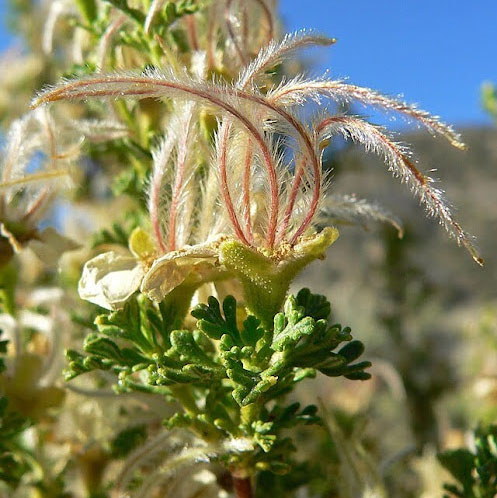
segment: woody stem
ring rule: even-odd
[[[250,477],[246,477],[242,478],[240,477],[232,476],[235,495],[238,498],[252,498],[253,496],[252,487]]]

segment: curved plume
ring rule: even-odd
[[[162,141],[158,149],[153,152],[153,168],[149,187],[148,208],[153,232],[158,246],[161,252],[164,253],[168,250],[164,238],[164,231],[161,225],[161,206],[162,202],[161,193],[161,189],[164,177],[167,170],[169,161],[176,141],[176,135],[170,132]]]
[[[94,76],[75,80],[65,80],[58,87],[48,89],[38,95],[32,103],[32,108],[51,102],[62,100],[80,100],[92,97],[122,97],[145,98],[175,97],[181,99],[196,101],[216,108],[239,123],[252,138],[254,143],[260,150],[266,167],[271,194],[271,202],[267,238],[267,244],[271,249],[274,245],[276,228],[278,224],[279,196],[278,177],[270,148],[264,137],[264,132],[260,130],[260,123],[252,122],[241,109],[243,108],[238,99],[221,88],[215,89],[211,86],[192,79],[185,74],[181,78],[176,75],[162,73],[152,70],[141,75],[127,74]]]
[[[393,226],[397,231],[399,238],[403,238],[404,230],[401,221],[388,210],[375,202],[371,202],[365,199],[358,198],[354,195],[332,195],[326,197],[321,210],[317,217],[317,223],[325,225],[332,223],[357,224],[367,226],[367,222],[371,222],[387,223]]]
[[[18,192],[23,191],[27,193],[20,204],[24,206],[25,216],[31,217],[35,212],[40,212],[40,208],[50,198],[49,194],[52,189],[71,179],[70,161],[78,155],[80,142],[68,145],[64,151],[58,150],[55,140],[55,132],[67,134],[68,130],[60,127],[56,129],[52,119],[48,112],[42,112],[36,111],[13,122],[7,135],[4,157],[0,162],[0,197],[10,202]],[[44,151],[46,158],[38,168],[32,172],[28,171],[36,151]]]
[[[97,61],[96,65],[97,69],[97,72],[101,72],[104,67],[105,63],[105,59],[107,55],[113,39],[119,30],[128,19],[126,15],[122,14],[118,14],[114,20],[106,29],[101,39],[98,47],[97,56]]]
[[[180,129],[177,148],[177,155],[175,167],[175,176],[173,186],[171,201],[169,208],[168,239],[168,248],[170,252],[176,250],[177,232],[177,220],[182,202],[188,189],[187,188],[192,175],[188,170],[188,164],[189,160],[188,153],[189,149],[188,142],[191,135],[191,123],[193,115],[193,106],[191,105],[186,109],[183,121],[180,125]],[[184,218],[190,218],[188,215]]]
[[[265,71],[280,63],[284,58],[288,56],[293,52],[297,50],[312,46],[329,46],[335,43],[336,39],[303,31],[286,35],[280,43],[272,39],[267,46],[262,49],[257,56],[242,72],[236,84],[236,88],[243,89],[247,88],[249,84]]]
[[[389,139],[377,128],[358,118],[343,116],[328,117],[311,129],[291,110],[292,106],[313,99],[319,102],[323,96],[339,101],[354,100],[400,113],[417,121],[433,133],[441,134],[457,147],[463,147],[459,137],[452,129],[424,111],[368,89],[346,84],[339,81],[308,81],[298,78],[272,89],[265,95],[257,90],[255,83],[257,76],[292,50],[311,44],[329,44],[334,41],[323,37],[299,34],[287,37],[279,45],[272,42],[246,70],[235,85],[230,86],[219,83],[207,83],[193,79],[184,72],[180,74],[151,70],[141,74],[115,74],[89,77],[78,80],[65,81],[57,87],[42,92],[33,102],[33,107],[46,103],[64,99],[82,99],[92,97],[170,98],[198,102],[207,112],[223,117],[223,123],[217,134],[217,167],[219,174],[220,195],[225,207],[225,212],[237,237],[247,245],[253,245],[255,241],[250,211],[251,199],[250,188],[254,186],[253,170],[263,163],[268,182],[269,197],[265,245],[270,249],[286,240],[293,246],[313,222],[321,203],[323,184],[320,154],[321,140],[334,134],[341,134],[362,144],[384,157],[390,170],[407,182],[426,205],[429,212],[438,218],[450,234],[469,250],[475,260],[482,263],[467,234],[454,219],[441,191],[434,187],[432,179],[420,173],[403,148]],[[285,165],[277,156],[277,146],[271,139],[276,133],[289,138],[293,147],[293,166]],[[227,149],[233,146],[238,150],[237,167],[232,167],[233,152]],[[241,130],[246,135],[243,148],[235,138]],[[157,238],[162,234],[156,220],[151,221]],[[241,197],[233,199],[234,188],[240,187]],[[210,206],[215,199],[210,196]]]
[[[448,233],[467,249],[478,264],[482,265],[483,261],[471,242],[470,237],[453,217],[450,207],[445,200],[442,191],[432,186],[433,179],[421,173],[407,155],[408,151],[400,145],[392,141],[377,127],[357,118],[345,116],[336,116],[325,119],[316,126],[316,136],[319,141],[329,138],[340,133],[345,139],[350,139],[363,145],[367,151],[371,151],[383,157],[390,171],[408,184],[411,189],[420,199],[424,203],[428,213],[433,216],[437,217]]]
[[[365,105],[377,107],[382,110],[395,112],[417,122],[432,133],[442,135],[454,146],[460,149],[465,149],[464,145],[459,134],[454,131],[452,127],[442,122],[438,117],[407,103],[397,99],[385,96],[371,89],[357,86],[338,81],[321,79],[313,80],[298,77],[290,81],[284,83],[267,93],[268,100],[275,104],[284,106],[302,104],[311,99],[319,102],[321,97],[327,97],[342,102],[357,101]]]
[[[242,64],[247,64],[247,46],[242,47],[239,42],[235,33],[234,24],[232,21],[233,0],[226,0],[224,8],[224,17],[227,33],[235,49],[236,53]],[[266,20],[267,26],[267,44],[274,38],[274,22],[272,13],[264,0],[252,0],[261,10]],[[247,42],[247,35],[246,31],[248,20],[245,18],[243,24],[244,31],[243,38],[244,46]],[[247,17],[246,5],[244,5],[243,15]],[[244,0],[244,3],[251,1],[249,0]]]

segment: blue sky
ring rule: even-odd
[[[480,124],[491,122],[479,106],[479,87],[484,80],[497,81],[497,0],[282,0],[282,11],[287,29],[294,30],[303,27],[311,27],[337,38],[339,43],[329,49],[312,52],[320,69],[329,68],[332,76],[349,77],[352,83],[373,87],[383,92],[396,95],[402,93],[405,99],[441,116],[444,120],[458,124]]]
[[[491,123],[479,105],[479,87],[484,80],[497,81],[497,0],[280,0],[281,11],[287,30],[311,28],[338,38],[338,43],[331,48],[314,50],[308,55],[314,62],[314,72],[319,73],[328,67],[333,77],[348,77],[353,83],[372,87],[388,94],[403,94],[405,99],[441,116],[445,120],[458,125]],[[10,42],[3,25],[0,29],[0,49]],[[6,0],[0,0],[0,19],[4,19]]]

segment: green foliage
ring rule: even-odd
[[[121,173],[116,176],[113,181],[112,187],[112,191],[115,196],[122,194],[126,194],[133,195],[141,189],[143,182],[139,177],[135,169],[126,169]]]
[[[4,358],[2,357],[6,352],[7,350],[8,340],[0,340],[0,374],[5,371],[6,367]],[[3,332],[0,328],[0,338],[3,333]]]
[[[201,1],[196,0],[183,0],[176,2],[165,2],[165,4],[159,13],[151,29],[160,36],[165,36],[170,26],[183,16],[195,13],[199,10]],[[173,39],[178,36],[179,30],[170,31]],[[176,40],[179,47],[182,41]],[[185,49],[188,47],[180,47]]]
[[[4,482],[8,485],[13,487],[17,486],[23,475],[29,468],[27,461],[23,457],[22,452],[19,452],[19,439],[24,430],[30,425],[30,421],[17,413],[8,410],[9,400],[4,396],[0,396],[0,482]],[[7,351],[8,340],[0,340],[0,376],[6,369],[5,361],[3,357]],[[3,332],[0,328],[0,338]]]
[[[120,245],[126,247],[128,247],[129,238],[133,230],[140,225],[142,218],[139,212],[135,211],[126,213],[125,220],[121,223],[116,222],[108,229],[103,229],[95,233],[92,240],[92,249],[100,245],[113,244]]]
[[[68,79],[73,78],[86,76],[95,73],[96,69],[95,64],[88,62],[83,63],[85,64],[73,64],[70,69],[63,74],[63,77]]]
[[[145,16],[142,11],[133,8],[129,6],[127,0],[104,0],[120,11],[127,15],[138,23],[143,25],[145,18]]]
[[[328,376],[364,380],[370,377],[364,370],[370,366],[370,362],[356,362],[364,349],[362,343],[352,340],[350,329],[330,324],[330,306],[327,300],[304,289],[295,297],[289,295],[282,312],[274,316],[274,329],[263,328],[260,321],[252,315],[247,316],[231,295],[221,304],[212,296],[206,304],[198,304],[191,313],[197,321],[194,329],[172,329],[170,322],[176,320],[170,304],[154,305],[142,297],[131,301],[123,310],[100,316],[95,320],[96,332],[89,334],[84,343],[84,354],[72,350],[67,352],[70,363],[65,375],[68,380],[92,370],[109,370],[118,375],[119,381],[115,388],[118,392],[139,391],[160,394],[180,402],[183,409],[163,422],[167,428],[184,427],[213,444],[229,440],[219,458],[227,465],[283,473],[290,469],[289,455],[294,449],[291,439],[282,436],[282,431],[295,426],[320,423],[315,405],[302,408],[298,403],[287,405],[282,402],[281,396],[290,392],[297,383],[320,372]]]
[[[481,97],[482,105],[485,110],[497,121],[497,90],[496,86],[490,83],[486,83],[482,86]]]
[[[29,427],[31,423],[28,419],[13,411],[8,409],[8,400],[5,396],[0,396],[0,482],[4,482],[9,486],[13,487],[17,486],[23,475],[30,469],[29,460],[20,442],[21,436],[25,429]],[[2,357],[6,352],[8,340],[0,340],[0,376],[6,367]],[[3,334],[0,329],[0,336]]]
[[[439,461],[451,474],[458,484],[445,484],[444,488],[449,494],[443,495],[447,498],[453,497],[470,498],[494,498],[497,493],[497,425],[490,425],[486,427],[482,426],[475,431],[475,452],[465,449],[459,449],[443,452],[438,455]]]
[[[15,289],[17,281],[17,269],[13,261],[10,261],[2,267],[0,262],[0,311],[4,313],[14,314],[15,310]],[[2,244],[2,240],[0,237],[0,253],[3,249]]]
[[[18,413],[8,411],[8,401],[6,397],[0,397],[0,480],[13,487],[17,486],[23,476],[30,468],[28,460],[19,444],[19,439],[24,430],[31,424],[28,420],[22,417]]]
[[[95,321],[95,330],[99,332],[90,334],[85,339],[83,348],[88,355],[83,355],[73,350],[66,351],[66,356],[70,360],[69,365],[65,372],[65,379],[69,380],[83,373],[98,369],[103,370],[111,370],[117,374],[123,373],[130,374],[153,363],[153,355],[162,349],[158,345],[157,328],[157,319],[161,327],[162,322],[160,317],[154,314],[152,307],[143,297],[129,302],[124,309],[107,315],[99,315]],[[130,347],[122,347],[117,344],[116,339],[121,343],[127,343]]]
[[[147,432],[145,424],[127,428],[117,434],[110,444],[110,456],[115,459],[124,458],[135,448],[145,441],[147,436]]]
[[[158,11],[151,30],[151,35],[157,34],[162,37],[170,35],[170,41],[176,41],[176,46],[184,51],[188,50],[188,43],[183,47],[183,41],[178,41],[181,31],[177,29],[171,29],[173,24],[184,16],[193,14],[206,5],[208,2],[200,0],[180,0],[175,2],[171,1],[165,2],[162,8]],[[151,37],[142,30],[146,16],[142,10],[132,7],[127,0],[104,0],[105,2],[124,14],[134,23],[133,29],[128,29],[121,33],[121,42],[126,45],[132,46],[138,49],[145,49],[148,53],[151,46]],[[107,17],[108,13],[104,11],[100,19],[93,0],[78,0],[77,4],[82,16],[86,23],[83,27],[97,34],[105,29],[105,22],[103,22]]]
[[[97,8],[95,0],[76,0],[76,4],[82,15],[84,19],[88,24],[92,24],[96,20],[97,16]]]

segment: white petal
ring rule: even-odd
[[[13,338],[13,332],[18,325],[17,320],[11,315],[7,313],[2,313],[0,316],[0,329],[6,334],[7,338]],[[3,336],[2,339],[6,339]]]
[[[31,328],[41,333],[48,335],[53,329],[54,321],[51,317],[32,312],[28,310],[22,310],[19,314],[19,322],[22,326],[27,328]]]
[[[53,227],[48,227],[36,236],[38,237],[29,241],[28,245],[40,260],[49,266],[53,266],[57,264],[62,254],[67,251],[71,251],[79,248],[81,246],[69,238],[60,235]]]
[[[107,252],[96,257],[87,262],[84,266],[78,289],[80,297],[109,310],[114,310],[122,308],[127,300],[139,289],[143,276],[143,269],[140,263],[133,257],[122,256],[114,252]]]
[[[191,274],[194,269],[200,269],[201,263],[210,267],[214,266],[217,260],[217,252],[206,244],[168,253],[155,261],[150,269],[144,277],[141,287],[141,292],[147,295],[152,300],[159,302],[170,292],[183,282]]]
[[[28,299],[29,305],[32,306],[49,305],[60,304],[65,295],[63,289],[56,287],[41,287],[34,290],[29,294]]]

